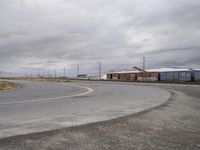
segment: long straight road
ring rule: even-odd
[[[21,85],[21,88],[8,92],[0,93],[0,138],[4,138],[12,136],[45,131],[89,123],[108,120],[142,111],[155,106],[159,105],[168,100],[171,95],[169,91],[156,87],[137,85],[119,84],[103,82],[83,82],[55,83],[44,83],[25,81],[14,81]]]

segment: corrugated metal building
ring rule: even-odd
[[[136,81],[137,79],[137,73],[130,73],[130,81]]]
[[[194,81],[200,81],[200,71],[195,71],[194,74]]]
[[[114,72],[116,73],[108,73],[107,76],[107,80],[120,80],[120,73]]]
[[[118,72],[108,73],[107,75],[107,79],[109,80],[113,80],[132,81],[159,81],[178,82],[183,82],[196,81],[200,81],[200,70],[181,69],[165,68],[160,68],[162,69],[157,69],[147,70],[147,72],[132,71],[122,72]]]
[[[130,81],[135,81],[137,78],[137,73],[139,72],[135,71],[130,71],[128,72],[112,72],[107,74],[107,80],[115,80]]]
[[[130,81],[137,81],[135,80],[142,81],[158,81],[159,79],[159,73],[157,72],[145,72],[131,71],[133,72],[129,71],[131,72],[120,72],[108,73],[107,75],[107,79],[110,80],[115,80]]]
[[[160,81],[167,81],[174,82],[178,81],[178,72],[161,72],[160,75]]]
[[[140,81],[158,81],[159,79],[159,73],[157,72],[141,72],[143,73],[139,73],[135,74],[137,75],[137,80]]]
[[[181,71],[179,72],[178,73],[178,79],[180,82],[191,81],[192,81],[192,71]]]
[[[172,72],[161,72],[160,75],[160,81],[166,81],[177,82],[181,82],[192,81],[192,71],[174,71],[176,72],[170,71]]]

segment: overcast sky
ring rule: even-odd
[[[44,72],[51,71],[55,68],[59,71],[66,65],[69,74],[75,73],[77,64],[80,64],[80,72],[85,73],[89,72],[94,73],[98,71],[98,62],[102,62],[102,67],[105,72],[110,69],[127,70],[134,66],[142,66],[142,57],[146,55],[146,68],[174,67],[187,67],[200,68],[200,0],[0,0],[0,70],[11,72]]]

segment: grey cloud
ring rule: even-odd
[[[162,0],[157,1],[153,0],[146,1],[140,0],[95,0],[60,0],[56,1],[50,0],[39,1],[25,0],[2,0],[0,8],[0,70],[10,71],[7,68],[18,72],[26,70],[42,70],[41,68],[53,69],[56,67],[62,69],[64,65],[69,65],[72,69],[77,67],[72,64],[82,64],[82,69],[89,72],[95,69],[94,62],[103,61],[105,70],[111,68],[118,66],[125,69],[129,68],[122,64],[133,65],[131,64],[140,65],[140,58],[145,55],[147,58],[148,67],[153,68],[157,66],[194,66],[200,67],[200,63],[198,60],[200,57],[199,51],[200,45],[199,41],[200,37],[200,24],[199,20],[200,9],[175,4]],[[191,3],[196,4],[193,0]]]

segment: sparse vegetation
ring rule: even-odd
[[[24,78],[21,80],[27,80],[39,82],[69,82],[69,79],[67,78]]]
[[[17,84],[6,81],[0,80],[0,91],[8,90],[16,88],[18,85]]]
[[[52,78],[38,77],[13,77],[11,78],[4,78],[2,79],[9,80],[25,80],[29,81],[42,82],[70,82],[70,79],[65,77],[63,78]]]

